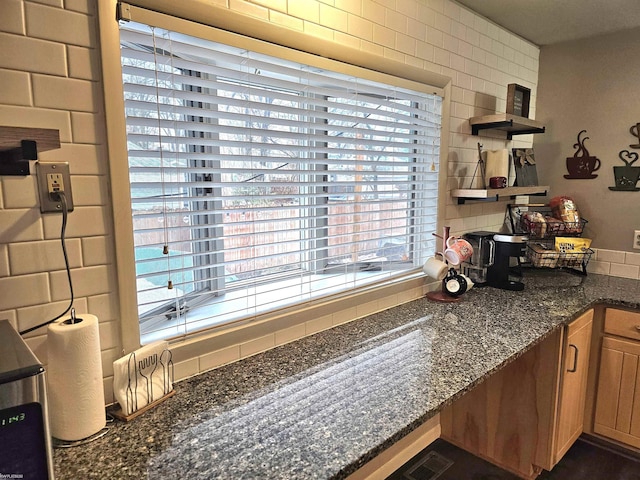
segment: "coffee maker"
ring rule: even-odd
[[[474,283],[476,287],[486,286],[488,270],[494,263],[495,253],[495,243],[493,239],[497,232],[479,231],[464,234],[463,238],[467,240],[473,247],[473,252],[472,256],[468,261],[461,264],[462,273],[471,279]]]
[[[54,473],[51,438],[49,427],[45,376],[45,369],[19,334],[7,320],[0,320],[0,395],[0,468],[1,478],[8,478],[10,472],[16,472],[16,477],[24,478],[53,479]]]
[[[520,257],[524,256],[525,252],[527,237],[520,235],[496,234],[493,237],[495,245],[495,252],[493,265],[488,268],[487,273],[487,285],[504,290],[520,291],[524,289],[524,284],[519,281],[523,274],[514,275],[514,271],[520,269]],[[518,281],[513,278],[518,277]]]

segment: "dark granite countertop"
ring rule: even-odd
[[[640,281],[597,275],[582,277],[562,272],[527,271],[525,292],[509,292],[487,287],[470,290],[458,304],[443,304],[420,299],[314,335],[177,383],[175,396],[129,423],[114,422],[106,436],[91,443],[68,449],[55,449],[54,456],[56,479],[184,478],[259,479],[344,478],[437,413],[441,408],[561,326],[598,302],[640,309]]]

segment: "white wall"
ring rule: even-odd
[[[42,161],[69,161],[76,209],[70,216],[67,233],[78,311],[96,313],[100,322],[107,401],[111,401],[111,362],[122,354],[114,248],[113,213],[109,185],[109,161],[107,153],[95,0],[3,0],[0,21],[0,125],[59,129],[63,148],[41,154]],[[475,165],[479,138],[485,149],[532,145],[531,135],[509,142],[488,137],[471,137],[468,117],[504,111],[507,83],[517,83],[532,89],[532,104],[535,105],[539,49],[448,0],[345,0],[296,2],[283,0],[219,1],[210,4],[262,21],[264,27],[295,30],[309,36],[334,42],[337,50],[342,45],[451,78],[451,116],[444,142],[449,144],[448,177],[443,198],[446,203],[446,223],[456,232],[478,229],[497,229],[503,222],[504,202],[457,205],[446,191],[466,185]],[[60,216],[39,214],[35,177],[0,177],[0,317],[23,329],[60,313],[69,301],[58,239]],[[214,352],[185,348],[175,372],[183,377],[314,331],[290,324],[285,330],[261,332],[257,338],[229,337],[231,344],[218,344]],[[391,292],[370,304],[348,306],[336,315],[352,318],[409,300],[406,295]],[[28,334],[28,342],[42,361],[46,362],[46,329]],[[328,328],[338,320],[319,317],[300,321]]]

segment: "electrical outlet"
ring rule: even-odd
[[[47,179],[47,186],[48,192],[50,196],[53,200],[57,200],[59,192],[64,192],[64,182],[63,175],[59,173],[46,173]]]
[[[38,186],[40,201],[40,207],[41,213],[56,212],[62,212],[62,204],[60,192],[64,193],[68,213],[74,210],[69,170],[69,166],[67,162],[36,162],[36,171],[38,179]]]
[[[635,230],[634,233],[633,249],[640,249],[640,230]]]

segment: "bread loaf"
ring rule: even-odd
[[[565,223],[565,232],[580,232],[581,230],[580,216],[577,208],[574,202],[570,197],[564,196],[558,196],[551,199],[549,203],[554,217],[561,220]]]

